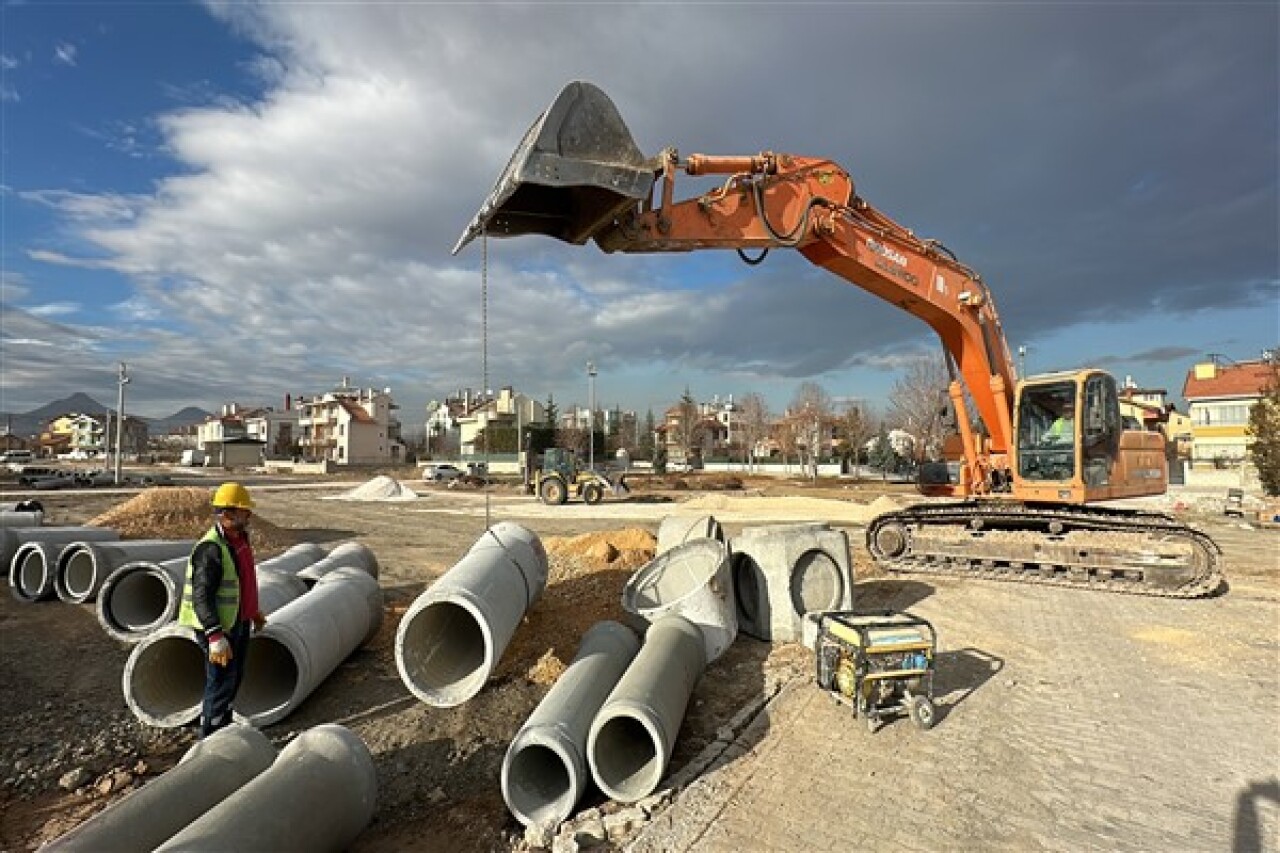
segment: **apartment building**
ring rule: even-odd
[[[381,390],[355,388],[345,376],[341,385],[330,391],[314,397],[299,397],[297,402],[298,418],[298,447],[303,458],[309,461],[327,461],[337,465],[361,465],[402,464],[405,458],[405,449],[401,439],[401,426],[394,413],[399,407],[394,401],[389,388]]]
[[[1247,430],[1250,408],[1263,397],[1267,386],[1277,378],[1278,367],[1274,351],[1268,351],[1261,360],[1238,363],[1219,358],[1195,364],[1184,381],[1183,396],[1188,401],[1192,436],[1191,461],[1195,464],[1237,465],[1244,459],[1250,439]]]

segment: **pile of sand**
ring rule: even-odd
[[[198,540],[212,525],[211,490],[188,487],[155,487],[146,490],[91,520],[87,524],[116,530],[123,539]],[[291,532],[277,527],[256,513],[251,526],[254,551],[259,558],[277,553],[296,543],[296,539]]]
[[[364,501],[400,501],[415,500],[419,497],[413,490],[403,485],[400,481],[385,475],[378,475],[368,482],[341,494],[322,497],[326,499]]]
[[[628,616],[621,606],[622,588],[635,571],[653,559],[656,548],[656,537],[646,529],[634,528],[590,533],[572,537],[548,537],[542,540],[550,562],[547,587],[518,630],[499,667],[499,675],[521,673],[527,680],[540,685],[551,685],[572,660],[583,635],[595,623],[606,619],[628,623]]]

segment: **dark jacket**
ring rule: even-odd
[[[217,609],[216,595],[221,583],[223,570],[221,549],[215,541],[201,541],[195,546],[191,558],[193,603],[196,614],[207,635],[221,630]],[[236,548],[228,547],[238,576],[243,580],[243,570],[237,561]],[[219,527],[218,535],[225,540]]]

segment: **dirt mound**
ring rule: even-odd
[[[596,532],[570,537],[547,537],[543,541],[550,563],[547,588],[518,630],[497,673],[508,676],[518,673],[531,682],[542,685],[551,685],[572,660],[583,635],[596,622],[604,620],[627,622],[627,615],[621,605],[622,588],[635,571],[654,558],[657,537],[643,528],[626,528],[621,530]]]
[[[419,497],[413,490],[403,485],[398,479],[385,475],[378,475],[371,480],[360,486],[337,495],[326,496],[322,499],[333,500],[384,501],[400,501],[415,500]]]
[[[110,528],[118,531],[122,539],[155,539],[166,540],[199,539],[209,528],[212,521],[209,490],[189,487],[154,487],[146,490],[89,521],[89,525]],[[291,532],[277,527],[256,513],[252,523],[252,539],[255,552],[259,558],[277,553],[298,542]]]

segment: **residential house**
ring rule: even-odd
[[[482,397],[470,398],[471,408],[453,419],[459,431],[460,452],[464,456],[475,455],[485,450],[477,444],[480,433],[490,427],[508,430],[518,430],[530,424],[542,424],[546,418],[545,408],[539,401],[513,391],[511,386],[500,388],[495,398]]]
[[[353,388],[345,376],[341,385],[322,395],[298,398],[298,443],[302,456],[309,461],[327,461],[339,465],[364,465],[401,464],[405,458],[405,448],[400,439],[401,427],[394,414],[398,407],[388,389],[381,390]]]
[[[1261,360],[1237,363],[1218,358],[1195,364],[1188,373],[1183,388],[1183,396],[1188,401],[1192,435],[1191,463],[1209,463],[1220,466],[1239,464],[1246,456],[1246,449],[1252,438],[1247,433],[1250,408],[1263,397],[1269,383],[1276,382],[1279,369],[1274,351],[1268,351]]]
[[[243,413],[242,418],[247,436],[263,443],[265,457],[287,459],[295,455],[300,435],[298,410],[292,407],[290,394],[285,396],[284,410],[278,411],[270,407],[256,409]]]
[[[209,467],[220,467],[229,468],[258,466],[262,462],[264,442],[250,435],[245,422],[244,413],[237,403],[224,404],[219,415],[212,416],[197,427],[197,445],[204,454],[204,464]]]

